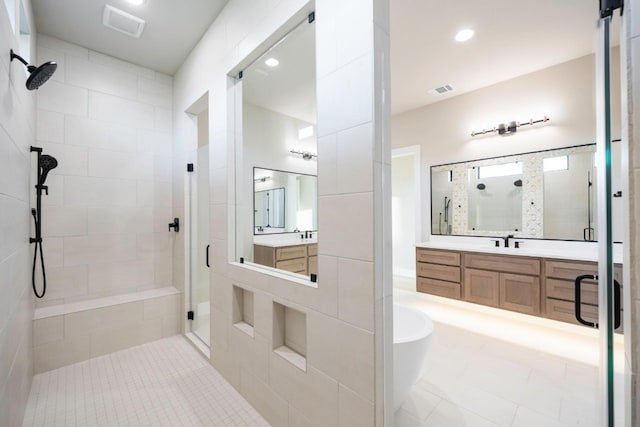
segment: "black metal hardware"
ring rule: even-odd
[[[174,221],[168,225],[168,230],[171,231],[172,229],[173,228],[175,232],[179,232],[179,218],[174,218]]]
[[[191,310],[187,312],[187,319],[190,320],[194,320],[194,311],[191,311]]]
[[[244,264],[244,258],[242,257],[240,257],[240,263],[243,264]]]
[[[514,235],[507,235],[507,236],[502,238],[504,241],[504,247],[507,248],[509,247],[509,239],[514,238]]]
[[[240,71],[238,74],[238,79],[242,79],[243,77],[243,71]]]
[[[520,243],[522,242],[518,241],[514,241],[514,248],[520,248]]]
[[[317,281],[317,274],[312,273],[311,275],[310,273],[310,280],[312,283],[316,283]]]
[[[209,269],[210,268],[209,257],[209,250],[210,246],[209,243],[206,247],[206,265]]]
[[[579,323],[589,327],[598,328],[598,324],[584,320],[581,315],[581,286],[582,280],[588,279],[591,280],[597,280],[599,276],[593,275],[579,275],[575,280],[575,296],[574,300],[575,306],[575,316]]]
[[[617,9],[621,9],[620,13],[622,16],[624,9],[624,0],[600,0],[600,17],[605,18],[613,15],[613,11]]]
[[[308,23],[313,23],[315,20],[315,11],[314,11],[310,13],[309,12],[308,19]]]
[[[591,322],[584,320],[581,316],[581,284],[582,280],[598,280],[598,275],[581,275],[576,278],[575,283],[575,318],[582,324],[590,327],[597,328],[600,326],[596,323]],[[614,286],[614,324],[613,329],[618,329],[621,325],[621,312],[622,308],[621,297],[621,285],[615,278],[613,282]]]
[[[193,172],[194,170],[194,164],[192,163],[188,163],[187,166],[187,172]]]
[[[618,191],[612,195],[614,196],[612,197],[617,198],[622,197],[622,191]]]
[[[496,247],[500,247],[500,243],[499,245],[500,240],[498,239],[491,239],[493,240],[490,240],[494,242],[494,246]]]
[[[594,239],[595,229],[592,227],[587,227],[583,229],[583,239],[586,241],[593,241]]]

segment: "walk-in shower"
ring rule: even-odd
[[[37,175],[35,189],[36,187],[36,207],[31,210],[34,222],[35,238],[30,238],[30,243],[35,243],[32,273],[32,285],[34,293],[37,298],[43,298],[46,292],[46,275],[44,263],[44,259],[42,245],[42,217],[41,198],[43,192],[48,195],[48,188],[45,184],[47,176],[50,171],[58,166],[57,160],[53,157],[46,154],[42,154],[42,148],[32,146],[30,151],[37,153]],[[36,267],[39,252],[42,272],[42,292],[38,293],[36,285]]]

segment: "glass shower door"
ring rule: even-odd
[[[612,175],[622,173],[612,168],[612,98],[617,98],[612,96],[612,46],[623,37],[616,31],[612,31],[612,21],[617,18],[618,12],[602,10],[608,2],[601,2],[601,18],[598,24],[598,32],[596,52],[596,92],[597,184],[599,189],[597,197],[598,215],[598,303],[599,308],[598,324],[594,326],[599,328],[600,338],[600,425],[605,426],[624,425],[624,407],[625,397],[623,384],[624,374],[624,357],[621,353],[621,346],[616,346],[614,330],[620,326],[621,312],[620,286],[615,277],[614,263],[619,265],[621,260],[615,260],[613,222],[621,222],[627,218],[614,218],[613,212],[614,196]],[[576,314],[578,318],[579,300],[576,304]],[[622,115],[626,114],[626,108],[622,107]],[[621,60],[621,70],[626,69]]]
[[[189,318],[191,322],[191,332],[208,346],[210,345],[210,293],[209,270],[209,255],[210,251],[209,236],[209,145],[205,144],[198,147],[192,183],[190,202],[191,221],[190,234],[190,267],[191,271],[190,278],[190,309]]]

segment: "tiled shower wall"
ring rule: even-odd
[[[57,158],[60,164],[48,177],[49,195],[43,197],[43,231],[48,283],[46,297],[36,302],[39,307],[172,285],[172,233],[168,233],[168,223],[172,221],[172,115],[172,77],[113,58],[97,52],[41,34],[38,39],[38,61],[55,60],[59,68],[50,81],[38,91],[37,140],[45,152]]]
[[[0,3],[0,112],[0,425],[10,427],[21,425],[33,374],[32,365],[32,334],[31,319],[33,315],[33,303],[30,284],[30,263],[29,226],[30,222],[29,203],[31,185],[29,181],[31,158],[29,147],[35,142],[35,95],[24,87],[26,77],[24,67],[16,61],[10,64],[9,49],[17,50],[18,42],[14,34],[4,6]],[[30,11],[29,2],[25,1],[26,11]],[[29,18],[31,26],[33,20]]]
[[[388,33],[388,1],[378,0],[352,2],[324,1],[314,4],[302,0],[267,1],[231,0],[175,75],[175,171],[184,170],[185,154],[192,147],[186,142],[192,125],[185,111],[206,93],[209,97],[211,201],[211,362],[269,422],[275,425],[382,425],[391,423],[390,387],[384,395],[385,365],[390,366],[390,330],[383,331],[382,314],[391,310],[390,167],[390,148],[388,136]],[[236,134],[232,118],[239,99],[227,74],[255,51],[272,44],[315,8],[316,12],[318,119],[318,232],[318,288],[314,288],[283,277],[277,277],[233,262],[235,208],[234,204],[235,140],[243,135]],[[305,335],[305,371],[272,350],[279,345],[280,307],[295,311]],[[233,324],[233,286],[252,293],[251,335]],[[184,198],[176,194],[183,185],[184,177],[176,175],[174,187],[177,204]]]

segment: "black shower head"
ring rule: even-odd
[[[486,187],[487,186],[483,183],[478,183],[476,187],[480,190],[484,190]]]
[[[50,171],[58,166],[57,160],[53,157],[49,155],[43,154],[40,158],[39,166],[41,170],[39,185],[41,186],[44,185],[47,175]]]
[[[37,67],[29,64],[20,56],[16,54],[11,49],[11,61],[16,58],[25,65],[30,74],[26,82],[26,86],[28,90],[33,90],[37,89],[45,83],[53,74],[57,68],[57,63],[50,61],[43,64]]]

